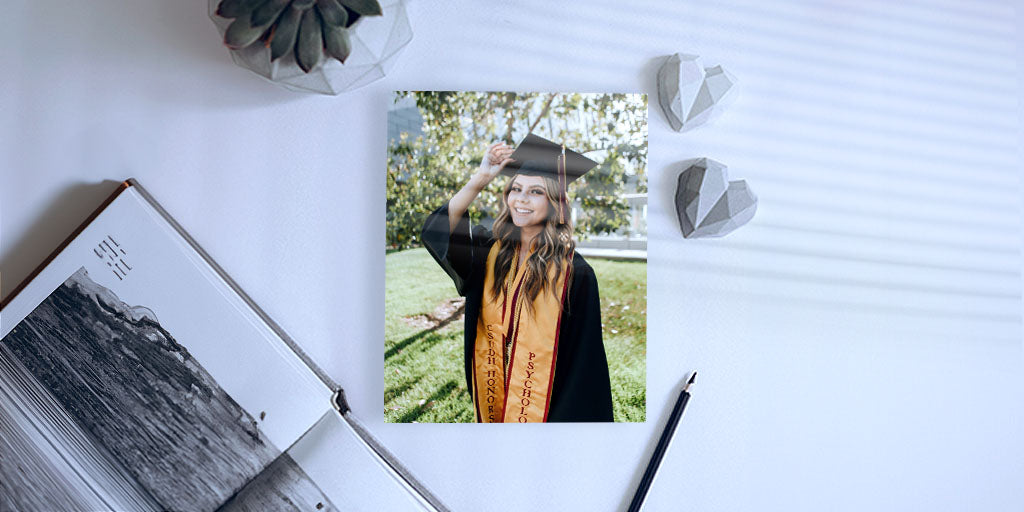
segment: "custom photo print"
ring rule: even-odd
[[[385,310],[385,419],[390,422],[622,422],[645,421],[646,296],[647,97],[640,94],[531,93],[427,91],[394,93],[389,109],[388,126]]]

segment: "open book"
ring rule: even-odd
[[[444,506],[408,473],[350,414],[341,388],[311,361],[134,180],[125,181],[109,199],[0,306],[0,510],[445,510]]]

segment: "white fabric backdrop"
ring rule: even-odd
[[[732,0],[721,2],[420,2],[409,5],[415,37],[389,78],[340,97],[301,95],[276,87],[233,65],[206,15],[206,1],[9,1],[0,28],[3,96],[0,256],[1,290],[6,295],[113,187],[108,181],[136,176],[231,275],[345,387],[354,410],[454,510],[614,510],[626,507],[685,373],[698,368],[702,378],[650,497],[650,510],[1003,510],[1024,508],[1024,387],[1021,344],[1019,97],[1019,24],[1009,2],[763,2]],[[387,96],[392,89],[617,91],[655,94],[654,76],[661,57],[677,51],[700,53],[709,64],[722,63],[741,80],[738,100],[716,123],[686,134],[672,133],[655,105],[651,110],[650,135],[648,423],[644,424],[516,426],[383,425],[383,204]],[[712,156],[749,181],[762,202],[753,223],[721,241],[683,241],[671,202],[679,160]]]

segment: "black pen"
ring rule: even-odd
[[[629,507],[628,512],[640,512],[651,484],[660,466],[661,462],[680,420],[686,405],[690,397],[689,388],[694,383],[697,372],[693,372],[681,392],[677,400],[652,456]]]

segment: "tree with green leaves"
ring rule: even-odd
[[[529,93],[428,91],[395,93],[395,102],[412,97],[423,120],[422,136],[404,134],[389,142],[387,169],[387,247],[401,249],[419,245],[419,231],[426,216],[468,181],[490,144],[501,140],[513,145],[530,133],[557,141],[599,163],[597,168],[575,182],[569,189],[570,198],[574,197],[583,212],[577,217],[575,230],[579,239],[594,234],[612,233],[628,225],[628,205],[622,196],[625,192],[646,192],[647,130],[647,96],[635,94]],[[472,204],[469,214],[474,222],[496,217],[500,208],[502,180],[495,180]]]

